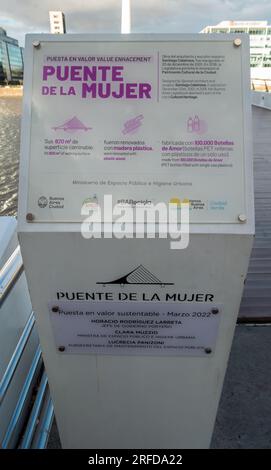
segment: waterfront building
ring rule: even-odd
[[[17,40],[9,37],[4,29],[0,26],[0,84],[4,85],[11,84],[21,84],[23,80],[23,49],[19,45]]]
[[[51,34],[65,34],[66,32],[65,16],[63,12],[61,11],[49,11],[50,26],[50,30]]]
[[[248,33],[250,37],[250,60],[252,87],[255,89],[261,81],[264,82],[264,87],[267,91],[271,91],[271,25],[266,21],[223,21],[218,24],[213,26],[206,26],[200,33],[238,33],[236,34]]]

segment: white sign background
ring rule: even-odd
[[[66,348],[62,353],[129,355],[164,355],[205,356],[213,352],[215,345],[221,312],[221,305],[209,303],[201,303],[143,302],[115,302],[63,301],[61,302],[50,302],[49,309],[57,348]],[[212,313],[212,308],[220,310],[217,314]],[[57,305],[60,311],[53,311]]]
[[[235,47],[232,40],[202,40],[198,40],[113,42],[51,40],[41,42],[40,48],[33,48],[33,70],[31,100],[30,160],[29,177],[28,212],[35,214],[35,221],[79,222],[83,218],[80,213],[83,203],[103,203],[103,194],[112,194],[113,201],[134,204],[190,200],[190,219],[192,223],[238,223],[238,215],[246,212],[245,204],[244,147],[244,97],[242,67],[242,46]],[[87,66],[100,65],[122,65],[124,83],[150,83],[152,87],[151,99],[101,99],[81,98],[81,81],[58,81],[55,76],[49,76],[43,81],[43,66],[83,66],[78,57],[93,57],[82,64]],[[130,133],[124,133],[126,123],[136,118],[139,126]],[[132,61],[122,62],[127,57],[150,58],[149,62]],[[55,88],[52,94],[41,94],[44,85]],[[74,118],[82,123],[84,128],[71,129],[74,125]],[[75,95],[67,95],[70,86],[75,88]],[[134,150],[135,146],[151,150]],[[111,63],[117,57],[120,62]],[[126,147],[131,150],[115,150]],[[106,151],[107,146],[115,151]],[[137,146],[130,142],[141,142]]]

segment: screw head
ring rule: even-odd
[[[65,351],[65,347],[64,346],[60,346],[59,348],[58,346],[58,350],[61,352],[64,352]]]
[[[244,223],[247,221],[247,218],[245,214],[239,214],[238,217],[239,222]]]
[[[234,38],[234,46],[238,47],[242,44],[242,40],[240,38],[236,38],[235,40]]]
[[[205,348],[205,353],[208,354],[212,353],[212,349],[210,348]]]
[[[27,212],[26,217],[27,222],[32,222],[33,221],[35,217],[34,218],[34,214],[30,213],[28,213]]]
[[[218,314],[219,313],[219,309],[216,307],[214,308],[212,308],[211,311],[212,314]]]
[[[33,43],[33,47],[38,48],[40,48],[40,42],[38,41],[34,41]]]
[[[53,310],[51,311],[55,313],[59,312],[59,307],[57,306],[53,306],[51,310]]]

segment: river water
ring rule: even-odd
[[[20,132],[21,109],[22,103],[22,97],[0,97],[0,216],[5,215],[17,215],[18,176],[19,162]]]

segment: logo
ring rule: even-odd
[[[89,210],[97,208],[98,203],[98,199],[96,194],[95,194],[91,197],[89,197],[84,200],[82,206],[85,210]]]
[[[142,124],[142,120],[144,119],[144,116],[141,114],[129,120],[124,123],[124,127],[122,131],[123,135],[136,133],[139,128],[140,128]]]
[[[87,126],[75,116],[73,118],[66,121],[62,124],[58,126],[54,127],[51,128],[56,131],[59,130],[63,130],[66,132],[72,133],[76,132],[80,130],[84,130],[85,131],[90,130],[93,128]]]
[[[105,282],[96,282],[96,284],[109,285],[115,284],[124,285],[158,285],[162,286],[169,285],[174,285],[174,283],[164,282],[157,278],[157,277],[141,264],[136,268],[127,274],[123,276],[114,280]]]
[[[198,134],[199,135],[204,134],[207,132],[208,128],[206,121],[200,119],[198,115],[196,115],[193,117],[190,116],[187,120],[186,126],[187,128],[187,132],[192,133]]]
[[[48,200],[45,196],[41,196],[38,200],[38,206],[41,208],[45,208],[48,204]]]

